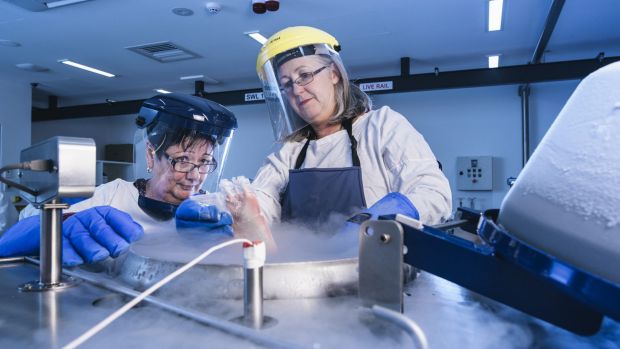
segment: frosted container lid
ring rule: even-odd
[[[504,228],[523,241],[583,270],[620,285],[620,61],[593,72],[580,83],[534,152],[502,203],[498,221]]]

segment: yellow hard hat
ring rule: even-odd
[[[306,26],[295,26],[286,28],[271,36],[268,40],[262,47],[258,55],[256,68],[259,75],[261,74],[261,70],[266,62],[273,58],[277,55],[292,49],[303,46],[317,44],[324,44],[336,51],[340,51],[340,46],[337,40],[331,35],[319,29]]]

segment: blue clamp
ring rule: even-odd
[[[458,208],[457,218],[464,221],[463,229],[471,234],[470,238],[460,237],[448,232],[428,226],[416,229],[394,215],[382,216],[378,219],[392,219],[400,222],[404,231],[404,242],[408,251],[404,258],[404,262],[455,283],[466,288],[560,327],[580,335],[592,335],[599,331],[605,315],[620,321],[620,286],[603,280],[560,261],[517,240],[493,222],[493,210],[484,215],[479,211]]]

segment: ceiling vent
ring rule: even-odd
[[[165,41],[167,42],[160,42],[135,46],[127,47],[126,48],[137,53],[160,62],[165,63],[196,58],[199,58],[200,56],[177,45],[171,42]]]
[[[71,5],[87,1],[90,0],[5,0],[5,1],[13,4],[33,12],[45,11],[46,10],[64,6]]]

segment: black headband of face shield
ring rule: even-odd
[[[188,133],[199,134],[205,138],[210,137],[218,144],[222,144],[224,139],[232,135],[234,129],[236,129],[236,119],[234,128],[228,128],[224,127],[200,120],[181,118],[176,115],[163,112],[159,112],[157,116],[146,126],[147,134],[151,134],[154,132],[160,133],[162,130],[168,132],[190,134]],[[208,117],[201,115],[206,121]]]
[[[316,45],[307,45],[305,46],[297,47],[279,54],[275,56],[274,60],[277,68],[286,62],[292,59],[305,56],[312,55],[316,54]]]
[[[164,128],[150,130],[147,136],[148,141],[156,152],[159,158],[161,157],[169,147],[177,145],[186,150],[191,147],[202,142],[210,143],[212,147],[211,152],[213,152],[217,146],[223,142],[224,138],[218,140],[212,135],[203,134],[194,130],[172,130]]]

